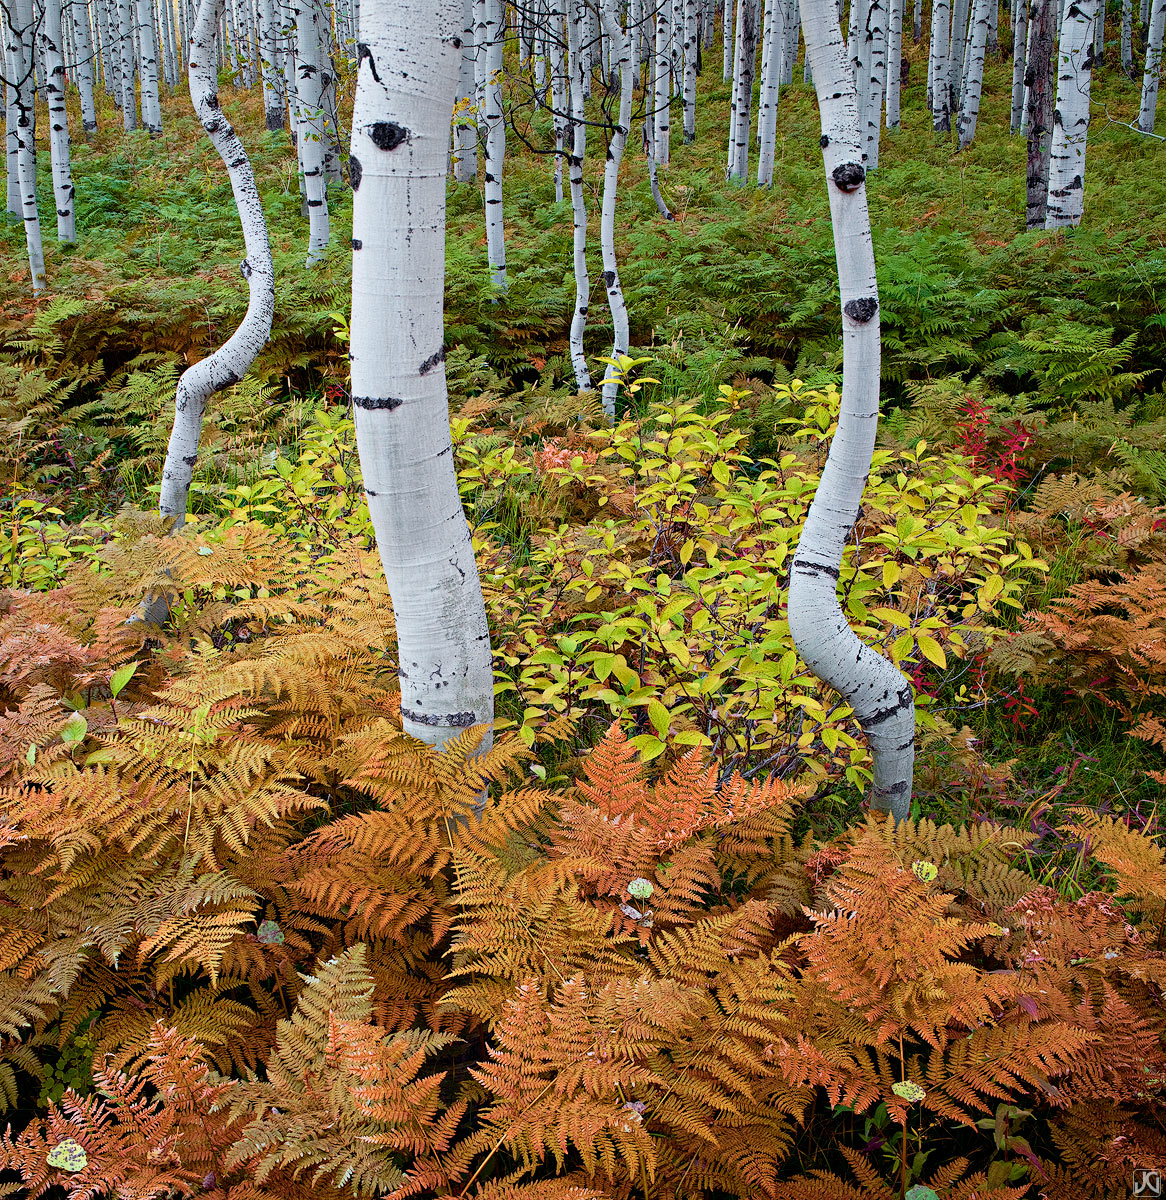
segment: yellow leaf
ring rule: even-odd
[[[941,668],[946,668],[947,664],[943,647],[934,639],[924,635],[919,635],[917,640],[920,651],[929,661]]]

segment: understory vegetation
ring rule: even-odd
[[[351,195],[335,188],[329,257],[305,272],[299,196],[285,134],[265,132],[261,97],[222,86],[222,104],[252,155],[272,235],[277,283],[276,325],[252,372],[208,408],[187,531],[172,539],[154,513],[177,376],[234,328],[246,304],[230,189],[182,96],[167,99],[164,135],[124,137],[110,112],[73,154],[79,242],[50,256],[51,293],[26,299],[21,227],[0,228],[5,287],[0,329],[0,1098],[11,1124],[0,1145],[0,1195],[143,1197],[475,1196],[480,1200],[769,1195],[804,1200],[1102,1200],[1127,1195],[1135,1169],[1166,1168],[1166,858],[1160,844],[1166,748],[1166,188],[1161,144],[1129,130],[1139,90],[1113,70],[1095,78],[1086,217],[1079,231],[1024,233],[1024,143],[1008,139],[1009,60],[990,61],[977,141],[963,154],[933,137],[925,104],[926,54],[911,44],[902,120],[869,180],[883,327],[883,419],[873,469],[838,585],[851,625],[912,676],[920,735],[912,818],[895,826],[864,810],[870,758],[851,712],[798,661],[785,617],[788,568],[840,403],[840,318],[812,89],[782,90],[779,164],[771,192],[725,185],[719,124],[729,89],[706,69],[695,143],[676,147],[660,182],[675,220],[659,217],[641,158],[627,154],[617,241],[633,332],[614,424],[570,382],[571,212],[555,195],[539,117],[517,114],[507,167],[508,292],[490,287],[478,188],[450,185],[445,329],[455,455],[490,619],[499,718],[493,748],[475,757],[480,729],[435,752],[401,734],[393,618],[364,498],[346,385]],[[601,272],[596,271],[588,354],[608,353]],[[172,597],[165,628],[131,619],[160,591]]]

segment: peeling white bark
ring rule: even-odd
[[[1099,0],[1068,0],[1065,6],[1057,56],[1059,64],[1056,104],[1054,112],[1045,222],[1045,229],[1079,225],[1083,212],[1087,133],[1089,121],[1091,78],[1093,61],[1093,31]]]
[[[459,56],[455,43],[462,27],[461,0],[364,0],[360,14],[362,46],[353,122],[351,161],[361,163],[354,186],[351,339],[352,379],[357,439],[368,504],[394,610],[398,641],[402,722],[405,732],[437,746],[473,725],[493,723],[493,680],[489,634],[471,538],[460,501],[451,448],[444,364],[442,311],[444,275],[445,181],[450,118],[457,87]]]
[[[613,347],[610,357],[617,360],[628,353],[629,320],[619,276],[615,247],[615,216],[619,170],[630,127],[632,106],[633,76],[629,41],[620,24],[618,0],[604,0],[602,15],[604,32],[612,44],[619,76],[619,111],[616,125],[611,134],[606,161],[601,214],[601,248],[604,270],[604,280],[613,323]],[[617,382],[613,367],[609,365],[606,370],[601,393],[604,410],[609,417],[614,417]]]
[[[827,5],[808,2],[803,13],[805,43],[810,54],[821,116],[823,150],[842,303],[844,374],[841,411],[829,454],[792,563],[788,606],[789,626],[799,653],[814,674],[839,691],[852,707],[872,749],[874,781],[869,803],[901,820],[909,815],[914,754],[914,705],[909,681],[888,661],[860,640],[850,627],[838,601],[837,586],[843,549],[858,517],[873,452],[879,411],[880,338],[874,254],[866,197],[856,92],[841,32]]]
[[[159,511],[172,520],[175,532],[184,524],[192,476],[197,454],[202,418],[208,398],[217,390],[241,381],[270,334],[275,302],[274,273],[266,225],[254,176],[245,150],[219,105],[216,86],[216,31],[224,0],[200,0],[191,35],[188,65],[189,88],[196,115],[227,168],[244,236],[246,256],[239,268],[249,287],[249,304],[242,322],[226,344],[183,372],[176,389],[175,415],[161,482]],[[158,622],[165,614],[165,598],[160,612],[151,611],[146,618]]]

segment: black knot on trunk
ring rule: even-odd
[[[353,250],[360,250],[362,247],[362,240],[357,238],[351,238],[351,245]]]
[[[844,306],[843,310],[846,316],[857,322],[865,324],[873,318],[878,309],[878,301],[876,297],[864,297],[847,302]]]
[[[355,155],[350,155],[349,160],[349,173],[351,186],[354,191],[358,190],[362,179],[362,167],[360,161]]]
[[[252,274],[252,267],[247,258],[241,261],[239,268],[241,275],[245,280],[249,280]]]
[[[419,375],[423,376],[427,374],[441,363],[445,361],[446,354],[444,345],[422,362],[419,367]]]
[[[830,139],[827,134],[822,134],[820,140],[820,146],[823,150],[828,147],[830,143]]]
[[[392,412],[401,406],[403,402],[401,398],[393,397],[369,397],[353,396],[353,402],[355,406],[367,411],[385,411]]]
[[[212,93],[206,98],[206,103],[209,108],[216,109],[219,107],[219,102],[217,93]]]
[[[605,285],[609,288],[614,284],[616,276],[614,271],[608,270],[604,272]]]
[[[408,140],[410,136],[409,131],[399,124],[392,122],[376,122],[370,127],[369,132],[370,139],[377,148],[386,151],[394,150],[400,145]]]
[[[835,168],[832,173],[832,177],[835,183],[841,191],[848,193],[852,192],[862,185],[865,179],[865,170],[860,164],[851,162],[842,164]]]

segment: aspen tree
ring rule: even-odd
[[[184,525],[205,408],[211,394],[241,381],[270,334],[275,304],[274,272],[266,224],[254,175],[244,147],[220,107],[217,91],[215,42],[218,24],[225,0],[200,0],[191,30],[187,71],[191,100],[199,120],[226,167],[242,229],[246,254],[239,269],[249,288],[248,308],[240,325],[224,345],[182,373],[176,389],[174,421],[162,474],[159,502],[159,513],[170,520],[174,532]],[[165,596],[148,605],[144,617],[159,624],[169,607]]]
[[[950,133],[950,111],[949,56],[951,8],[948,0],[933,0],[929,73],[932,101],[932,118],[933,130],[938,133]]]
[[[722,16],[722,76],[723,82],[730,82],[733,78],[733,70],[735,50],[735,37],[734,22],[735,0],[721,0]]]
[[[782,51],[780,81],[782,86],[792,84],[794,65],[797,55],[800,26],[800,0],[780,0],[784,5]]]
[[[967,147],[975,137],[980,105],[986,51],[990,9],[995,0],[975,0],[972,16],[972,34],[969,44],[969,67],[965,80],[963,99],[958,122],[958,143],[961,150]]]
[[[121,102],[123,113],[123,123],[126,133],[138,129],[137,106],[135,87],[135,55],[133,47],[133,8],[130,0],[117,0],[111,6],[111,15],[116,23],[116,52],[119,57],[119,71],[121,86]]]
[[[668,166],[670,161],[671,46],[672,29],[670,0],[656,0],[654,35],[654,59],[653,63],[654,95],[654,137],[655,161],[658,166]]]
[[[51,165],[58,240],[67,244],[75,241],[75,192],[70,170],[70,149],[65,95],[66,77],[62,48],[63,44],[61,0],[44,0],[43,14],[38,33],[38,40],[45,71],[45,91],[48,109]]]
[[[886,128],[897,129],[900,125],[901,70],[902,60],[902,37],[905,0],[890,0],[890,16],[888,40],[886,97]]]
[[[277,8],[274,0],[260,0],[259,24],[261,81],[263,90],[266,128],[270,131],[282,129],[285,124],[285,100],[280,60],[279,41],[277,27]]]
[[[6,81],[9,89],[8,132],[14,143],[14,151],[8,158],[10,177],[17,179],[19,212],[24,228],[33,294],[37,294],[47,287],[36,189],[35,112],[34,71],[32,42],[34,18],[31,0],[8,0],[3,15],[3,31]]]
[[[610,357],[615,360],[628,353],[629,325],[627,309],[621,286],[615,248],[615,214],[620,164],[630,129],[633,93],[633,77],[629,39],[620,26],[619,0],[604,0],[601,16],[605,33],[613,48],[619,76],[619,106],[617,120],[611,132],[606,160],[601,213],[601,249],[606,290],[613,323],[613,347]],[[604,410],[609,417],[614,417],[617,380],[614,366],[607,364],[601,393]]]
[[[1086,153],[1094,43],[1094,23],[1097,17],[1099,0],[1068,0],[1065,6],[1058,55],[1059,64],[1056,102],[1054,110],[1045,229],[1079,225],[1083,211]]]
[[[751,108],[757,44],[757,0],[737,0],[737,32],[734,57],[734,75],[728,155],[727,178],[744,182],[748,176],[748,159],[751,124]]]
[[[1129,78],[1133,79],[1135,74],[1133,55],[1132,25],[1133,21],[1133,0],[1121,0],[1120,52],[1121,69]]]
[[[960,108],[965,73],[964,68],[971,4],[971,0],[951,0],[951,17],[949,63],[950,108],[952,115],[957,114]]]
[[[918,44],[922,39],[922,31],[923,23],[922,19],[923,11],[923,0],[914,0],[913,17],[913,43]]]
[[[1055,0],[1033,0],[1026,79],[1027,98],[1026,107],[1027,151],[1026,174],[1026,228],[1038,228],[1044,225],[1048,193],[1050,132],[1053,119],[1053,92],[1050,66],[1055,32],[1054,20]]]
[[[1011,99],[1010,132],[1017,133],[1021,128],[1022,124],[1027,51],[1028,22],[1029,0],[1021,0],[1016,4],[1015,17],[1013,23],[1013,74]]]
[[[460,0],[363,0],[360,15],[361,44],[351,145],[354,181],[351,337],[352,387],[357,440],[368,504],[394,612],[397,634],[403,729],[426,743],[439,745],[473,725],[486,724],[487,745],[493,718],[493,678],[489,633],[471,538],[459,496],[451,446],[443,346],[445,187],[450,122],[459,73],[458,43],[463,20]]]
[[[75,50],[75,63],[73,77],[78,86],[83,128],[86,133],[96,132],[97,120],[95,98],[96,60],[88,14],[88,5],[82,0],[71,0],[68,9]]]
[[[775,160],[778,103],[785,10],[780,0],[769,0],[766,9],[765,43],[769,52],[764,54],[759,102],[759,152],[757,182],[760,187],[772,186]]]
[[[590,389],[591,382],[584,352],[583,339],[589,305],[590,283],[586,255],[587,233],[587,216],[583,184],[583,162],[585,157],[587,128],[584,113],[584,79],[586,71],[583,44],[585,33],[584,0],[568,0],[567,33],[567,55],[569,82],[569,134],[571,145],[568,161],[573,220],[573,266],[575,282],[575,302],[569,334],[569,349],[577,387],[581,390]]]
[[[136,0],[136,23],[140,80],[141,124],[155,138],[162,132],[161,115],[158,87],[158,67],[155,49],[155,31],[152,0]]]
[[[696,136],[696,121],[695,117],[697,66],[699,54],[697,11],[697,0],[683,0],[684,25],[683,52],[683,82],[682,95],[683,117],[683,134],[685,143],[692,143]]]
[[[1149,18],[1146,39],[1146,59],[1139,113],[1136,124],[1142,133],[1153,133],[1163,53],[1164,37],[1166,33],[1166,0],[1153,0],[1153,6]]]
[[[550,81],[552,116],[555,139],[554,182],[556,203],[563,201],[563,161],[570,135],[569,108],[569,83],[566,51],[565,12],[562,0],[549,0],[548,15],[547,43],[550,54]]]
[[[473,106],[476,102],[475,75],[476,50],[474,36],[473,0],[464,0],[459,66],[458,103]],[[469,183],[477,178],[477,113],[472,122],[466,114],[461,115],[454,129],[454,179],[460,183]]]
[[[863,160],[868,170],[877,168],[878,164],[883,111],[883,104],[887,78],[887,11],[883,0],[869,0],[865,13],[864,28],[859,34],[864,46],[862,61],[862,74],[857,78],[860,118],[863,130]]]
[[[488,261],[494,286],[504,291],[507,285],[504,224],[503,181],[505,150],[505,130],[502,85],[503,57],[506,30],[503,0],[479,0],[482,14],[476,23],[475,33],[481,40],[478,52],[481,74],[479,90],[480,112],[485,145],[484,166],[484,197]]]
[[[909,815],[913,769],[915,714],[911,686],[899,670],[859,638],[848,623],[837,596],[842,552],[857,520],[873,454],[878,417],[881,345],[875,265],[861,154],[862,139],[854,78],[832,5],[808,2],[803,9],[804,34],[820,108],[823,152],[841,296],[843,332],[843,389],[837,428],[791,564],[788,603],[789,626],[796,648],[811,671],[841,694],[854,711],[871,747],[873,774],[870,805],[902,821]]]
[[[299,133],[297,146],[304,185],[309,224],[309,244],[305,266],[312,266],[324,258],[330,238],[330,225],[326,191],[325,156],[326,121],[324,105],[324,66],[321,42],[321,11],[317,0],[296,0],[295,18],[296,32],[296,96],[299,109]]]

